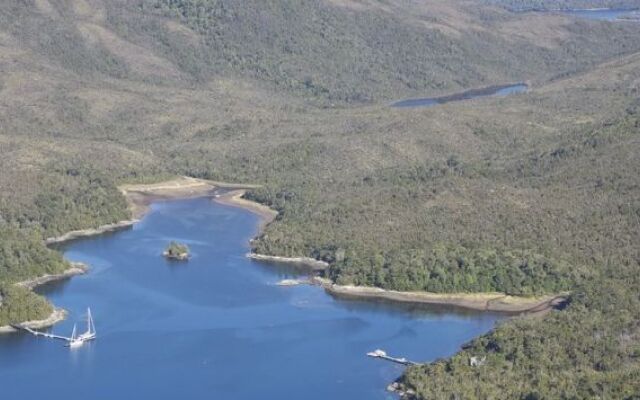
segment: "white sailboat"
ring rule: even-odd
[[[67,346],[71,348],[77,347],[81,346],[84,342],[77,337],[76,334],[76,324],[74,324],[73,330],[70,338],[69,338]]]
[[[68,340],[68,347],[73,348],[82,346],[86,342],[92,340],[96,338],[96,332],[91,312],[89,307],[87,310],[87,331],[77,336],[75,323],[74,326],[71,337]]]

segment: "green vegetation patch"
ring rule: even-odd
[[[50,316],[53,311],[52,306],[42,297],[34,293],[29,289],[15,285],[0,283],[0,326],[35,320],[43,320]]]
[[[184,244],[179,243],[172,241],[166,248],[164,252],[164,256],[170,259],[183,260],[188,259],[190,254],[188,246]]]
[[[59,252],[49,249],[44,245],[41,234],[36,231],[25,231],[5,228],[0,230],[0,283],[4,283],[9,284],[29,279],[46,274],[55,274],[60,273],[68,268],[68,264]]]
[[[618,271],[617,278],[577,287],[570,299],[569,310],[549,315],[542,321],[535,318],[523,318],[501,324],[492,332],[469,343],[464,350],[447,360],[438,360],[431,364],[409,368],[401,380],[407,388],[415,390],[419,399],[449,399],[504,398],[528,400],[539,399],[585,399],[589,398],[636,399],[640,389],[640,301],[638,296],[629,296],[628,286],[639,287],[638,274],[622,279]],[[486,360],[482,366],[470,366],[470,357]],[[640,266],[636,263],[625,268],[627,273],[637,270]]]
[[[332,265],[329,272],[331,278],[340,284],[375,286],[398,290],[446,293],[473,292],[502,292],[513,295],[532,295],[546,293],[558,293],[571,287],[576,277],[571,273],[572,269],[568,263],[559,261],[528,251],[499,250],[481,247],[469,248],[458,245],[438,244],[428,250],[400,250],[384,253],[374,251],[363,254],[351,250],[343,252]]]

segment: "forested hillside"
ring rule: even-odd
[[[44,316],[48,308],[34,295],[11,286],[13,282],[66,268],[59,254],[45,247],[42,238],[127,218],[127,207],[116,185],[129,182],[158,181],[178,174],[262,185],[247,195],[281,212],[254,244],[254,250],[271,255],[316,257],[331,263],[328,276],[336,282],[438,292],[499,291],[522,295],[571,291],[569,307],[539,319],[518,319],[504,324],[449,361],[410,369],[402,381],[422,398],[626,398],[640,391],[638,272],[640,268],[640,157],[640,24],[614,23],[515,13],[477,1],[350,1],[6,0],[0,7],[0,243],[0,324]],[[391,100],[413,96],[433,96],[479,86],[516,81],[531,82],[530,93],[447,104],[431,108],[397,109],[386,106]],[[467,366],[468,355],[487,355],[488,364],[476,370]]]
[[[584,48],[592,43],[609,54],[623,51],[632,44],[623,40],[611,48],[597,46],[598,36],[570,36],[552,46],[541,46],[501,31],[512,17],[502,13],[484,14],[471,7],[464,11],[445,2],[431,2],[423,5],[402,1],[387,5],[374,2],[279,1],[260,0],[239,2],[228,1],[166,0],[148,0],[143,3],[144,14],[175,16],[188,27],[202,35],[206,45],[209,70],[238,72],[263,81],[272,82],[280,88],[305,92],[314,96],[354,102],[393,97],[399,94],[419,91],[442,92],[494,83],[538,79],[557,71],[571,71],[583,68],[585,59],[575,58],[574,47]]]
[[[525,80],[542,81],[554,76],[585,70],[603,60],[637,49],[637,27],[622,25],[597,25],[581,22],[569,23],[558,15],[542,19],[535,16],[514,14],[500,8],[482,9],[474,2],[415,2],[404,0],[387,4],[375,1],[284,0],[214,1],[186,0],[86,1],[39,0],[28,8],[23,1],[8,0],[0,14],[4,29],[22,47],[66,70],[85,76],[105,75],[110,77],[148,82],[196,83],[209,81],[214,77],[241,77],[263,86],[291,92],[315,101],[356,103],[376,100],[389,101],[402,96],[446,93],[460,89]]]

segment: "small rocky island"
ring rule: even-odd
[[[167,247],[163,253],[166,258],[173,260],[177,260],[181,261],[188,260],[190,255],[188,246],[172,241]]]

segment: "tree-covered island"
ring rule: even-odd
[[[182,261],[184,260],[188,260],[190,256],[189,249],[185,244],[178,243],[173,240],[167,247],[163,253],[164,256],[169,259]]]

